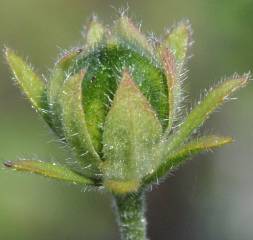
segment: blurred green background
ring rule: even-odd
[[[151,239],[164,240],[172,239],[217,240],[253,240],[253,171],[252,116],[253,86],[251,84],[236,95],[240,99],[225,105],[220,113],[214,114],[202,131],[232,135],[237,142],[212,153],[199,156],[186,164],[157,188],[148,194],[148,209],[149,235]],[[182,1],[158,0],[154,1],[140,0],[128,0],[129,14],[138,22],[142,22],[143,30],[161,35],[168,26],[183,18],[189,18],[193,26],[195,43],[191,51],[193,57],[188,65],[189,74],[185,84],[186,91],[189,96],[186,105],[191,106],[191,102],[196,102],[200,92],[222,78],[235,72],[243,73],[253,69],[253,0],[194,0]],[[88,192],[77,187],[61,184],[35,176],[19,174],[3,170],[0,174],[0,239],[13,240],[33,239],[40,240],[119,239],[111,207],[110,198],[106,193]],[[126,1],[112,0],[0,0],[0,47],[7,45],[15,49],[23,56],[28,56],[38,71],[46,76],[60,50],[82,43],[80,31],[90,15],[95,13],[109,25],[117,15],[119,8],[127,6]],[[7,65],[0,55],[0,161],[22,157],[46,160],[69,158],[67,154],[59,145],[42,120],[38,117],[13,83]]]

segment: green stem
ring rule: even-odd
[[[143,192],[142,192],[123,195],[116,195],[114,196],[116,208],[116,212],[118,220],[118,224],[121,235],[121,240],[147,240],[146,233],[146,220],[144,212],[145,212],[145,201]]]

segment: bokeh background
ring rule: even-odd
[[[235,72],[247,72],[253,68],[253,0],[192,0],[182,1],[158,0],[154,1],[140,0],[130,0],[126,1],[116,0],[0,0],[0,48],[7,44],[23,56],[27,56],[38,71],[47,75],[56,57],[62,50],[83,42],[80,32],[89,17],[95,12],[108,25],[119,14],[117,9],[130,7],[129,15],[142,24],[143,30],[161,35],[167,27],[183,18],[189,18],[192,23],[195,43],[191,51],[193,56],[188,65],[189,75],[184,87],[189,95],[187,105],[197,100],[200,92],[225,76],[229,76]],[[252,117],[253,88],[252,83],[235,95],[240,99],[226,104],[219,113],[214,114],[202,131],[231,135],[236,139],[235,143],[211,153],[196,157],[181,168],[157,188],[148,194],[148,209],[149,235],[151,239],[162,240],[174,239],[181,240],[210,240],[239,240],[253,240],[253,143]],[[0,169],[0,239],[13,240],[33,239],[40,240],[77,240],[81,239],[98,240],[115,240],[119,237],[111,208],[110,197],[104,193],[87,192],[83,189],[49,181],[41,177],[19,174]],[[22,157],[46,160],[64,159],[69,156],[59,145],[42,120],[38,117],[13,83],[7,66],[1,54],[0,59],[0,161]]]

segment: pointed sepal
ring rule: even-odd
[[[40,175],[50,178],[63,181],[73,183],[71,184],[90,185],[95,185],[95,182],[91,179],[85,177],[76,173],[65,167],[55,163],[51,163],[34,160],[19,160],[15,161],[7,161],[4,163],[5,167],[19,171],[24,172],[34,173]]]
[[[163,157],[167,157],[174,148],[179,146],[189,138],[192,133],[196,130],[207,120],[211,113],[217,109],[223,102],[227,100],[230,95],[240,88],[244,87],[247,83],[249,78],[248,74],[241,76],[235,76],[221,83],[215,88],[210,91],[201,102],[199,102],[197,106],[191,111],[174,135],[166,140],[162,141],[161,145],[163,149]]]
[[[166,132],[167,136],[170,132],[175,121],[182,98],[182,94],[180,78],[179,74],[177,70],[177,66],[176,59],[174,55],[171,51],[171,50],[167,48],[163,48],[160,53],[166,77],[168,90],[168,113],[169,111],[167,130],[166,128]]]
[[[87,33],[86,34],[86,46],[89,50],[89,48],[93,48],[97,46],[98,44],[102,42],[104,37],[105,31],[104,27],[98,20],[96,16],[93,16],[89,24]]]
[[[74,64],[77,57],[82,51],[82,49],[74,49],[69,52],[65,53],[56,63],[54,68],[51,74],[50,81],[48,85],[48,99],[50,108],[50,112],[52,121],[53,129],[57,135],[61,138],[63,138],[64,137],[62,129],[61,118],[60,120],[61,112],[59,100],[59,95],[61,94],[64,81],[70,74],[70,67]]]
[[[180,105],[183,99],[181,86],[182,82],[183,68],[187,54],[188,49],[191,44],[192,32],[189,21],[181,21],[174,27],[173,27],[165,37],[163,41],[157,49],[165,72],[168,86],[168,91],[169,113],[169,118],[168,125],[166,131],[166,136],[170,133],[177,116],[181,107]]]
[[[112,191],[123,193],[135,191],[137,190],[142,177],[152,170],[157,165],[159,160],[153,156],[153,148],[160,138],[162,130],[160,123],[147,100],[140,91],[132,79],[131,75],[126,71],[125,71],[114,98],[114,100],[106,119],[103,137],[103,150],[105,161],[103,166],[105,174],[105,185]]]
[[[192,32],[190,24],[188,20],[186,20],[180,22],[172,28],[166,36],[161,44],[160,48],[162,51],[167,48],[168,49],[174,54],[177,64],[182,64],[185,60],[187,55],[187,51],[190,45],[191,45],[192,37]]]
[[[45,118],[45,120],[49,122],[48,113],[48,105],[46,95],[46,86],[44,82],[34,71],[30,65],[25,62],[22,58],[17,55],[16,55],[14,51],[6,47],[5,52],[5,56],[8,63],[20,88],[21,88],[27,97],[31,102],[33,106],[36,110],[38,112]]]
[[[204,136],[190,141],[176,150],[171,152],[169,156],[167,157],[166,161],[163,161],[163,162],[155,172],[145,177],[145,181],[144,179],[145,184],[151,183],[164,176],[181,165],[185,163],[188,159],[194,155],[214,149],[233,142],[233,139],[230,137],[225,137],[213,135],[208,135],[210,136]]]
[[[77,157],[87,173],[92,174],[99,174],[98,167],[100,160],[99,156],[95,150],[87,128],[86,123],[85,117],[82,104],[82,81],[86,72],[82,71],[74,75],[65,80],[62,91],[61,95],[59,96],[61,109],[61,116],[64,134],[66,140],[78,155]]]
[[[192,140],[184,145],[174,152],[172,152],[171,156],[169,156],[168,162],[170,162],[171,168],[177,167],[185,162],[190,156],[203,152],[216,148],[218,148],[226,144],[232,143],[233,139],[230,137],[225,137],[213,135],[209,135],[211,136],[205,136]]]
[[[134,23],[126,16],[122,16],[116,21],[115,21],[113,34],[114,33],[117,40],[121,43],[128,47],[132,48],[136,50],[140,53],[143,54],[143,53],[149,56],[153,57],[153,50],[146,37]]]

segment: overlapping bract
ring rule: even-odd
[[[11,49],[6,49],[6,58],[19,85],[33,105],[60,139],[72,150],[78,165],[73,169],[63,166],[29,160],[6,162],[6,166],[14,169],[32,172],[50,177],[83,184],[98,186],[104,186],[111,191],[118,194],[133,192],[152,183],[183,163],[188,158],[192,155],[231,142],[231,137],[206,136],[195,139],[191,138],[193,132],[198,129],[214,110],[219,106],[236,90],[246,85],[249,75],[234,76],[219,84],[187,115],[178,129],[172,128],[178,120],[179,111],[183,97],[181,77],[183,73],[188,49],[191,43],[191,30],[188,22],[184,21],[172,28],[160,44],[151,44],[127,16],[121,16],[114,24],[110,30],[106,28],[93,17],[86,35],[86,45],[81,49],[71,50],[58,60],[47,84],[43,82],[30,66],[19,57]]]

